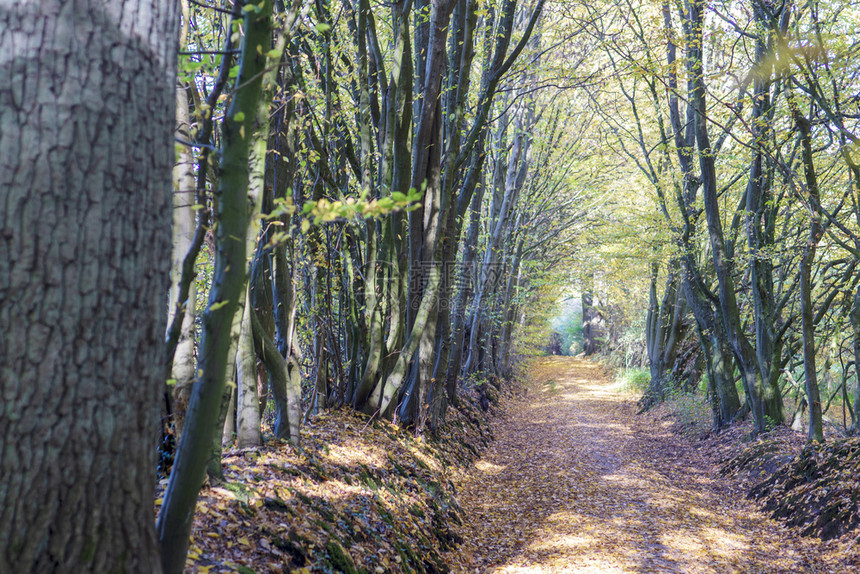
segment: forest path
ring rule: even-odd
[[[577,358],[553,357],[540,361],[531,372],[532,383],[526,396],[509,406],[507,415],[495,424],[496,439],[473,471],[456,484],[465,515],[461,533],[465,542],[451,559],[453,571],[500,573],[591,572],[595,573],[826,572],[816,564],[816,542],[798,537],[756,511],[749,501],[714,477],[714,467],[689,444],[650,417],[636,417],[635,398],[618,392],[598,366]]]

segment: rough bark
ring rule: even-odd
[[[49,1],[2,4],[0,15],[0,171],[0,418],[0,572],[160,572],[152,513],[158,407],[164,384],[163,343],[169,266],[175,67],[178,16],[175,4],[159,0],[91,1],[68,3]]]

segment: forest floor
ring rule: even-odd
[[[531,366],[526,394],[505,403],[506,416],[494,420],[494,441],[473,468],[454,479],[464,523],[457,529],[464,542],[445,556],[453,571],[492,573],[592,572],[597,573],[860,572],[860,550],[855,533],[827,542],[799,535],[797,531],[767,517],[747,497],[748,488],[736,479],[719,477],[720,457],[726,455],[677,432],[673,422],[652,414],[637,415],[636,396],[621,393],[599,366],[578,358],[554,357],[538,360]]]

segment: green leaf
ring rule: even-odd
[[[233,120],[237,122],[242,122],[245,120],[245,116],[244,112],[239,112],[235,113],[233,117]]]
[[[324,33],[331,29],[331,26],[325,23],[320,23],[316,25],[315,24],[314,29],[319,33]]]
[[[228,301],[224,300],[226,301],[221,301],[213,303],[209,306],[209,311],[215,311],[223,307],[228,304]]]

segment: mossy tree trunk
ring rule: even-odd
[[[244,20],[244,37],[235,92],[224,119],[219,183],[215,199],[217,225],[215,266],[208,306],[204,314],[197,373],[185,425],[157,524],[165,574],[179,574],[184,567],[197,496],[202,485],[213,442],[216,438],[216,426],[221,405],[230,344],[230,330],[245,287],[247,271],[245,238],[249,217],[247,192],[249,179],[249,155],[270,38],[272,2],[265,0],[259,5],[248,4]]]

